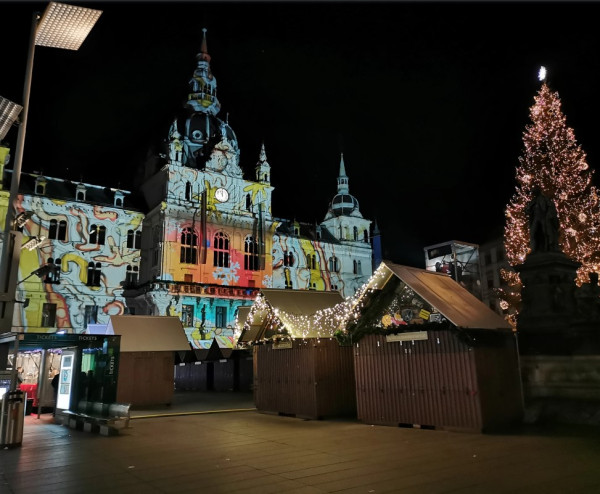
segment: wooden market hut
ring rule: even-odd
[[[181,322],[178,317],[166,316],[147,316],[127,315],[123,316],[111,316],[105,334],[121,335],[119,371],[117,390],[117,402],[130,403],[134,406],[168,404],[172,402],[174,390],[174,375],[175,353],[189,350],[190,346]]]
[[[507,322],[448,275],[383,261],[363,293],[361,317],[346,329],[353,339],[356,385],[357,415],[361,421],[372,424],[481,432],[507,427],[522,420],[523,407],[518,355],[515,335]]]
[[[335,338],[320,336],[318,329],[307,333],[298,333],[292,320],[296,318],[308,317],[321,310],[333,308],[343,300],[339,292],[296,291],[280,289],[264,289],[251,310],[241,340],[253,342],[254,384],[254,401],[258,411],[302,418],[318,419],[356,414],[355,385],[353,367],[352,350],[351,346],[340,346]],[[272,326],[276,318],[284,328],[284,333],[280,333]]]

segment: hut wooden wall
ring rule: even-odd
[[[324,339],[293,340],[291,349],[275,349],[272,344],[254,346],[254,398],[256,407],[260,411],[313,419],[347,415],[355,416],[356,412],[355,385],[351,347],[340,347],[336,340]]]
[[[120,354],[117,393],[117,402],[130,403],[134,406],[161,404],[171,404],[174,392],[173,377],[174,353],[170,351],[166,352],[124,352]]]
[[[367,423],[399,426],[414,426],[479,432],[519,420],[522,412],[520,397],[520,383],[514,343],[508,334],[508,342],[501,347],[481,348],[468,346],[451,331],[429,331],[429,339],[403,342],[386,342],[385,336],[369,335],[354,345],[354,355],[358,417],[362,421]]]

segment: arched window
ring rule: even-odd
[[[292,252],[284,251],[283,254],[283,260],[284,266],[293,266],[294,264],[294,260],[295,260]]]
[[[361,261],[359,260],[354,260],[353,263],[353,273],[356,274],[360,275],[362,274]]]
[[[125,280],[127,284],[133,284],[137,283],[138,279],[139,270],[137,266],[134,266],[128,265],[126,269],[126,280]]]
[[[217,232],[214,237],[213,245],[214,251],[214,266],[219,267],[229,267],[229,238],[225,233],[221,232]]]
[[[285,288],[288,289],[293,289],[293,285],[291,277],[290,271],[288,268],[284,268],[284,274]]]
[[[132,230],[128,230],[127,233],[127,242],[126,244],[127,248],[132,249],[133,249],[134,243],[134,231]]]
[[[85,199],[85,193],[82,191],[78,191],[76,196],[76,200],[79,201],[84,201]]]
[[[186,182],[185,194],[185,198],[187,201],[191,201],[192,199],[192,186],[190,182]]]
[[[197,263],[198,235],[191,228],[187,227],[182,230],[180,241],[181,239],[180,262],[182,263],[193,264]]]
[[[48,233],[48,238],[51,239],[62,240],[62,241],[66,240],[66,236],[67,224],[65,220],[58,221],[53,219],[50,222]]]
[[[363,239],[365,243],[369,243],[369,234],[367,229],[366,228],[363,232]]]
[[[101,274],[101,263],[88,262],[88,273],[87,286],[100,286]]]
[[[48,238],[51,239],[56,239],[57,237],[57,227],[58,223],[57,220],[53,219],[50,222],[48,233]]]
[[[60,222],[59,220],[58,227],[57,240],[65,241],[66,239],[67,227],[67,223],[65,220],[61,220]]]
[[[329,271],[338,273],[340,269],[339,260],[337,257],[334,256],[329,258]]]
[[[353,237],[354,241],[357,241],[358,239],[358,229],[355,225],[353,228]]]
[[[310,269],[316,269],[316,255],[312,254],[308,254],[307,257],[307,268]]]
[[[244,260],[244,269],[254,271],[259,270],[258,242],[252,236],[248,235],[245,240],[244,253],[245,251]]]
[[[90,244],[105,245],[106,230],[106,226],[99,226],[93,223],[90,227]]]
[[[252,195],[248,194],[246,196],[246,208],[249,212],[250,211],[252,207],[252,203],[251,196]]]
[[[135,233],[135,237],[134,248],[137,249],[141,249],[141,244],[142,232],[138,231],[136,232]]]

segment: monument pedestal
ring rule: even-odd
[[[531,253],[524,263],[515,267],[522,281],[522,308],[517,317],[517,328],[519,335],[520,354],[525,355],[539,354],[554,355],[567,355],[572,353],[573,346],[578,344],[569,330],[571,324],[575,321],[576,311],[575,292],[577,288],[575,283],[576,273],[581,264],[567,257],[564,253],[556,251],[545,251]]]

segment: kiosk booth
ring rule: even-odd
[[[62,410],[78,411],[79,402],[92,401],[108,404],[116,403],[120,347],[120,335],[59,334],[37,333],[5,333],[0,336],[0,371],[11,371],[11,390],[24,392],[25,413],[37,412],[38,418],[44,409],[58,413]],[[52,381],[57,374],[57,386],[53,388]]]

